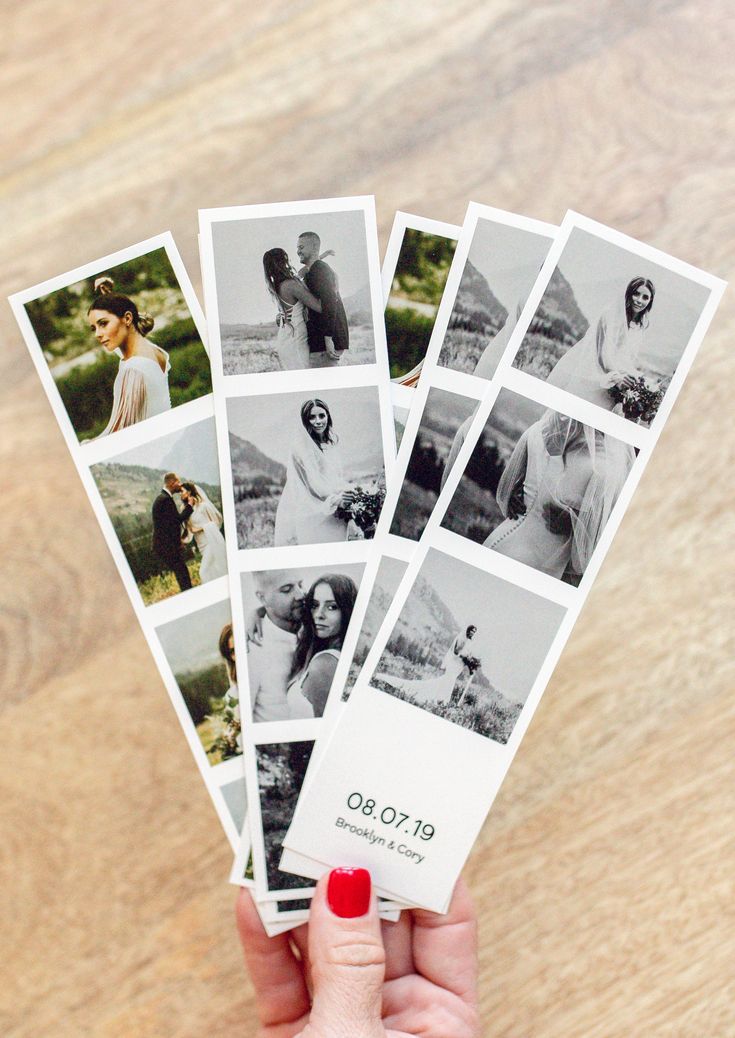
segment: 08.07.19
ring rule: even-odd
[[[350,810],[358,812],[367,817],[380,820],[383,824],[397,828],[404,832],[427,841],[431,839],[435,832],[434,826],[421,819],[413,819],[409,814],[399,811],[391,806],[385,806],[379,812],[374,798],[365,798],[358,792],[352,792],[347,799],[347,806]]]

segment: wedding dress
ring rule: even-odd
[[[294,443],[287,464],[286,482],[276,511],[274,545],[278,546],[342,541],[347,539],[348,527],[346,520],[337,519],[334,514],[347,487],[342,471],[341,450],[338,443],[324,443],[319,447],[300,422],[294,433]]]
[[[391,675],[377,673],[375,677],[386,680],[414,699],[417,703],[440,702],[449,702],[453,688],[465,665],[461,658],[467,649],[467,638],[458,633],[441,662],[442,673],[436,677],[416,680],[408,679],[397,679]]]
[[[203,499],[194,508],[187,522],[187,527],[191,532],[201,556],[200,569],[200,582],[205,583],[227,574],[226,544],[221,530],[222,516],[201,489],[197,487],[197,494]]]
[[[137,354],[126,360],[121,359],[113,387],[113,401],[111,415],[107,425],[100,436],[107,435],[171,409],[168,380],[170,362],[168,353],[159,347],[155,347],[166,361],[163,370],[157,360]]]
[[[624,300],[604,310],[596,323],[591,324],[582,339],[562,356],[545,380],[550,384],[591,402],[604,409],[612,411],[616,404],[607,391],[619,380],[621,374],[639,375],[639,356],[643,346],[647,324],[632,323],[629,327]]]
[[[504,324],[485,348],[477,363],[473,375],[490,380],[494,375],[503,353],[518,322],[525,301],[519,301],[514,311],[515,317],[509,313]]]
[[[314,709],[310,701],[306,698],[303,689],[309,675],[310,668],[314,661],[321,656],[328,655],[339,661],[340,653],[338,649],[330,648],[316,652],[301,675],[293,679],[287,691],[287,703],[289,715],[289,719],[307,719],[315,717]]]
[[[306,369],[310,367],[310,355],[306,320],[307,316],[304,304],[299,301],[289,305],[279,298],[277,302],[279,311],[277,319],[278,329],[276,340],[276,350],[282,370]]]
[[[584,572],[635,458],[632,447],[550,410],[528,429],[518,441],[498,485],[497,500],[505,519],[484,541],[485,546],[554,577],[561,578],[568,565],[578,576]],[[525,513],[515,519],[508,517],[509,501],[521,486]]]

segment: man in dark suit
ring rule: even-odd
[[[164,478],[163,488],[155,500],[152,507],[153,535],[153,551],[165,564],[167,568],[173,571],[182,592],[192,587],[191,579],[183,555],[181,539],[182,535],[182,527],[193,511],[192,505],[187,505],[179,512],[173,497],[174,493],[180,491],[182,486],[178,476],[174,473],[167,473]]]
[[[340,295],[336,274],[329,265],[320,258],[320,237],[314,232],[304,232],[298,237],[297,254],[304,268],[304,282],[311,293],[319,299],[322,305],[322,313],[310,310],[307,327],[311,367],[330,366],[339,363],[344,351],[349,348],[349,332],[346,314]]]

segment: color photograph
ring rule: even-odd
[[[94,465],[90,469],[144,603],[150,605],[204,583],[227,575],[226,547],[222,531],[221,494],[214,419],[210,418]]]
[[[210,361],[165,249],[163,247],[24,304],[65,409],[80,443],[104,437],[211,392]]]

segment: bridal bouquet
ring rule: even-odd
[[[477,657],[470,655],[461,655],[460,658],[468,669],[470,674],[474,674],[481,666],[481,660]]]
[[[336,518],[352,522],[367,535],[372,535],[377,524],[385,497],[385,486],[376,481],[364,486],[357,485],[353,489],[353,499],[349,506],[344,507],[340,506],[335,513]]]
[[[614,385],[608,389],[608,393],[614,402],[621,404],[624,417],[630,420],[650,423],[655,416],[664,395],[664,391],[659,383],[651,383],[643,377],[639,376],[632,387],[627,388],[620,385]]]

